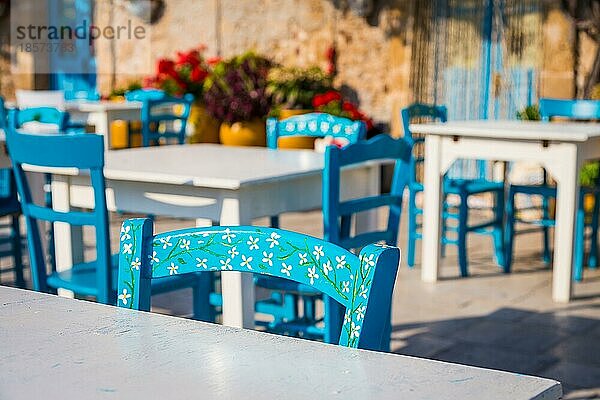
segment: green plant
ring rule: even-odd
[[[600,182],[600,162],[596,161],[592,161],[584,164],[580,172],[580,184],[583,186],[592,187],[598,185]]]
[[[341,93],[335,90],[331,90],[325,93],[315,95],[312,101],[313,106],[316,111],[347,118],[354,120],[361,120],[365,122],[368,131],[372,131],[374,127],[373,120],[358,109],[356,105],[349,101],[344,99]]]
[[[267,94],[271,97],[273,106],[275,110],[284,109],[311,109],[314,96],[318,94],[324,93],[332,89],[332,80],[330,76],[317,67],[305,69],[292,67],[275,67],[270,70],[268,75]]]
[[[532,105],[528,106],[521,110],[517,112],[517,119],[522,120],[526,120],[537,121],[541,120],[541,116],[539,111],[539,107],[536,103],[536,105]]]
[[[142,85],[140,81],[136,80],[137,81],[132,81],[127,84],[128,85],[117,87],[111,91],[110,95],[109,93],[109,98],[119,97],[124,96],[126,92],[131,91],[142,89]]]

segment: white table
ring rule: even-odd
[[[135,101],[125,101],[119,102],[102,100],[104,101],[70,101],[65,103],[65,109],[70,113],[72,120],[84,120],[90,125],[94,125],[96,134],[97,133],[105,136],[105,148],[110,150],[111,146],[110,128],[112,122],[119,120],[130,121],[141,120],[141,113],[142,103]]]
[[[441,180],[444,174],[456,159],[475,159],[536,162],[545,168],[557,182],[557,197],[556,224],[554,240],[553,280],[552,293],[553,299],[558,302],[568,302],[572,295],[572,264],[574,237],[574,225],[579,193],[578,187],[580,170],[584,161],[600,158],[600,124],[578,123],[554,123],[511,121],[458,121],[454,122],[410,125],[412,132],[426,135],[425,142],[425,158],[422,280],[432,283],[438,279],[440,259],[440,220]]]
[[[251,225],[253,219],[288,212],[321,208],[322,171],[324,163],[323,154],[305,150],[273,150],[255,147],[227,147],[219,145],[200,144],[196,145],[152,147],[105,152],[105,174],[108,209],[190,219],[206,219],[230,226]],[[225,324],[238,327],[254,327],[254,290],[252,276],[248,274],[234,273],[222,276],[223,303],[223,320]],[[87,208],[93,207],[93,199],[88,176],[77,176],[77,171],[62,170],[60,175],[55,175],[52,189],[54,209],[67,212],[72,206]],[[343,199],[376,195],[379,191],[379,164],[372,163],[343,171],[341,195]],[[72,240],[74,231],[67,225],[57,222],[55,230],[57,269],[63,270],[82,260],[83,254],[79,240]],[[357,221],[357,229],[375,229],[377,215],[364,213]]]
[[[189,399],[258,399],[262,398],[283,399],[469,399],[559,399],[562,393],[561,385],[553,380],[398,355],[365,351],[160,315],[140,312],[0,286],[0,364],[3,372],[0,376],[0,397],[8,399],[115,399]]]

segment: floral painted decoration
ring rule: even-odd
[[[357,347],[365,315],[378,257],[387,247],[373,245],[365,247],[359,258],[342,248],[312,237],[296,233],[267,228],[247,227],[218,227],[182,230],[149,237],[146,242],[141,233],[145,219],[132,219],[124,222],[121,232],[121,249],[119,267],[118,306],[139,309],[138,287],[141,277],[158,278],[203,271],[230,271],[251,272],[289,279],[314,287],[333,298],[347,308],[340,342],[350,347]]]

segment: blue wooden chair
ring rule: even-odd
[[[266,125],[267,139],[267,147],[274,149],[278,148],[279,137],[303,137],[322,138],[328,136],[336,138],[344,138],[353,143],[366,138],[367,129],[365,123],[361,121],[353,121],[349,119],[330,115],[325,113],[311,113],[280,120],[276,118],[269,118]],[[298,291],[293,289],[288,282],[283,282],[267,278],[257,278],[257,284],[266,288],[282,290],[273,292],[270,298],[257,302],[256,308],[257,312],[271,315],[276,319],[267,326],[272,330],[283,322],[297,319],[298,311],[296,306],[298,297]],[[304,296],[305,315],[314,315],[314,296]],[[270,221],[271,228],[279,228],[280,224],[279,216],[271,216]],[[302,324],[300,330],[307,334],[306,324]],[[322,330],[317,330],[316,336],[322,336]],[[308,318],[312,321],[315,318]]]
[[[335,138],[345,138],[351,143],[355,143],[360,140],[365,139],[367,131],[366,124],[362,121],[353,121],[349,119],[330,115],[325,113],[311,113],[302,115],[295,116],[282,120],[275,118],[268,118],[266,126],[267,142],[267,147],[273,149],[278,149],[278,138],[283,137],[303,136],[307,137],[322,138],[327,136],[331,136]],[[275,228],[279,227],[279,217],[274,215],[271,219],[271,227]]]
[[[408,180],[410,153],[410,146],[403,140],[396,140],[387,135],[380,135],[368,141],[360,141],[342,149],[332,146],[327,148],[325,156],[325,168],[323,174],[323,193],[324,239],[350,250],[356,250],[374,242],[382,242],[392,246],[396,246],[402,203],[402,195]],[[276,320],[269,328],[274,331],[301,335],[307,337],[320,338],[329,343],[334,343],[339,336],[340,314],[336,302],[305,285],[289,285],[281,284],[275,288],[302,296],[304,307],[304,317],[293,319],[288,314]],[[396,163],[390,192],[372,197],[341,201],[339,196],[341,169],[347,166],[369,161],[381,161],[390,159]],[[380,231],[360,233],[354,236],[351,235],[352,218],[360,212],[381,208],[388,207],[389,214],[386,228]],[[319,322],[315,317],[314,309],[315,300],[324,299],[324,320]],[[344,268],[344,259],[332,259],[328,266],[331,272]],[[259,279],[257,285],[273,289],[273,282],[282,282],[278,280],[269,280]],[[385,349],[389,348],[389,335],[388,335]],[[324,326],[316,326],[322,321]]]
[[[19,218],[21,214],[21,210],[17,195],[16,185],[11,169],[0,169],[0,217],[9,217],[8,234],[0,236],[0,245],[4,246],[8,244],[8,250],[0,251],[0,257],[6,257],[11,256],[13,259],[13,269],[15,273],[15,284],[20,287],[25,287],[25,283],[23,273],[22,248],[22,244]],[[0,128],[6,131],[8,124],[8,114],[5,106],[4,99],[0,96]]]
[[[543,262],[550,263],[549,229],[555,225],[555,221],[550,215],[549,204],[551,199],[556,197],[556,187],[548,183],[546,171],[544,170],[543,184],[537,185],[511,185],[506,208],[507,218],[507,237],[506,255],[507,269],[511,268],[515,235],[535,231],[537,227],[543,231]],[[596,268],[598,260],[598,226],[600,210],[600,187],[596,185],[592,187],[581,187],[576,222],[576,228],[574,258],[574,279],[578,281],[582,279],[585,244],[585,227],[591,227],[591,246],[588,261],[589,268]],[[539,103],[540,113],[542,120],[548,122],[555,117],[559,117],[580,120],[600,120],[600,100],[569,100],[542,98]],[[517,209],[515,201],[517,195],[541,197],[541,207],[528,207]],[[585,195],[594,195],[594,208],[590,214],[586,216],[583,204]],[[523,219],[518,215],[523,211],[532,209],[541,212],[541,219]],[[515,222],[533,225],[534,230],[515,231]]]
[[[47,292],[60,288],[70,290],[81,296],[94,296],[100,303],[115,304],[117,283],[116,279],[118,257],[110,255],[109,226],[105,194],[106,189],[103,172],[104,164],[104,145],[102,136],[90,134],[82,135],[39,135],[20,133],[10,128],[7,133],[7,142],[27,227],[33,288],[38,291]],[[80,171],[89,171],[94,193],[95,208],[91,211],[58,212],[44,205],[35,204],[32,199],[30,185],[23,168],[23,164],[48,168],[76,168]],[[76,226],[92,226],[95,230],[96,260],[74,265],[70,270],[48,274],[37,221],[60,222]],[[152,284],[155,294],[183,288],[192,288],[194,292],[194,315],[199,318],[206,309],[206,282],[198,276],[194,274],[155,280]],[[139,267],[141,260],[133,258],[128,266],[132,271]],[[122,239],[131,237],[132,233],[125,227],[120,234]]]
[[[130,233],[130,237],[121,237],[121,249],[119,261],[118,307],[149,311],[152,291],[151,283],[156,279],[193,274],[206,271],[235,271],[265,275],[294,281],[325,293],[346,309],[338,344],[349,347],[380,350],[386,339],[386,327],[389,322],[392,294],[399,261],[399,249],[385,246],[369,245],[362,250],[359,258],[343,248],[315,238],[297,233],[269,228],[247,227],[226,227],[194,228],[153,235],[153,225],[150,219],[132,219],[124,222],[122,230]],[[227,251],[234,245],[239,247],[241,254],[231,258]],[[344,260],[343,268],[331,268],[337,258]],[[134,260],[141,260],[140,269],[131,269]]]
[[[458,249],[458,258],[461,276],[468,276],[467,235],[471,233],[492,234],[494,241],[496,262],[504,267],[503,223],[504,213],[504,183],[487,180],[485,161],[479,161],[471,162],[460,159],[444,178],[443,186],[444,196],[442,227],[442,255],[445,255],[445,245],[456,245]],[[424,137],[414,137],[409,128],[410,123],[416,118],[443,122],[447,122],[447,110],[445,106],[437,106],[421,104],[414,104],[401,111],[404,128],[404,136],[413,148],[410,170],[408,217],[408,249],[407,262],[410,268],[414,267],[416,240],[423,238],[420,230],[422,226],[418,221],[423,211],[417,206],[416,201],[417,194],[423,191],[423,183],[419,181],[418,177],[425,158],[417,154],[419,147],[423,145]],[[474,225],[468,224],[469,214],[468,198],[474,195],[478,195],[490,192],[495,198],[495,204],[493,208],[494,217],[490,220]],[[461,204],[456,208],[450,205],[447,200],[448,194],[457,195]],[[475,171],[468,176],[463,175],[462,166]],[[449,224],[450,219],[457,222],[455,226]],[[449,232],[455,233],[456,238],[450,237]]]
[[[280,137],[303,136],[318,138],[329,136],[348,139],[350,143],[356,143],[358,140],[365,139],[367,131],[365,123],[361,121],[353,121],[346,118],[333,116],[325,113],[311,113],[295,116],[282,120],[275,118],[267,119],[267,147],[274,149],[278,147],[278,140]]]
[[[10,129],[19,130],[23,129],[26,124],[34,122],[50,126],[58,133],[66,132],[75,133],[82,133],[86,130],[77,129],[70,125],[70,119],[68,113],[53,107],[31,107],[27,108],[10,110]],[[48,223],[45,231],[46,239],[49,245],[48,250],[48,261],[54,271],[55,267],[54,230],[53,224]],[[45,192],[45,206],[51,208],[52,206],[52,195],[50,190],[51,178],[51,174],[45,174],[46,183]],[[16,196],[17,189],[14,185],[14,191]],[[13,171],[10,171],[11,176]]]
[[[141,130],[143,147],[147,147],[162,140],[176,139],[179,144],[185,143],[187,121],[189,117],[194,99],[194,95],[188,94],[180,98],[169,96],[164,91],[153,89],[141,89],[126,93],[125,97],[129,101],[138,101],[142,102],[141,120],[142,124]],[[182,107],[181,111],[176,110],[178,106]]]

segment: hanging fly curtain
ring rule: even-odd
[[[416,2],[414,38],[412,48],[412,67],[410,83],[416,102],[443,104],[448,107],[448,120],[489,119],[514,119],[518,110],[537,102],[538,74],[542,58],[542,30],[543,14],[540,0],[435,0]],[[452,167],[449,174],[464,178],[474,178],[490,173],[480,161],[461,161]]]

